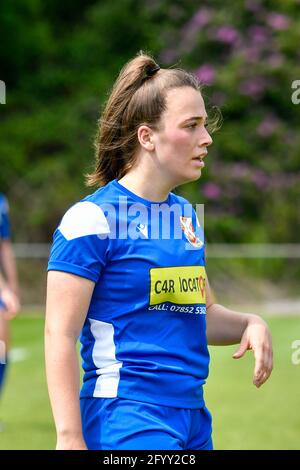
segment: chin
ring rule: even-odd
[[[201,170],[196,173],[194,171],[193,174],[186,175],[183,179],[183,177],[181,177],[180,181],[178,177],[177,181],[176,186],[182,185],[190,182],[197,181],[201,176],[202,175]]]
[[[201,169],[196,170],[198,171],[192,172],[189,176],[188,174],[187,181],[187,182],[196,181],[202,176],[202,172]]]
[[[197,175],[196,173],[193,179],[193,181],[195,181],[199,179],[199,177],[200,179],[202,175],[202,171],[201,169],[198,173],[197,171]]]

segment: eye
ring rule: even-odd
[[[190,124],[186,127],[192,129],[197,127],[197,123],[192,123],[194,124]]]

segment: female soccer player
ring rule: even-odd
[[[211,139],[206,126],[206,112],[198,81],[194,76],[180,69],[161,69],[151,57],[140,53],[123,68],[113,88],[99,123],[99,131],[96,143],[96,167],[88,182],[99,186],[98,190],[73,206],[67,211],[55,233],[49,264],[46,322],[46,363],[49,392],[57,431],[57,449],[212,449],[211,417],[203,398],[203,386],[208,374],[209,357],[207,343],[217,345],[241,344],[233,357],[241,357],[247,349],[252,349],[255,357],[254,384],[258,387],[266,381],[272,370],[272,350],[270,333],[264,321],[257,315],[234,312],[213,302],[206,275],[203,234],[195,212],[187,200],[170,192],[177,186],[200,178]],[[81,331],[84,378],[79,400],[79,375],[75,343]]]
[[[18,284],[16,268],[14,256],[10,239],[10,228],[8,212],[8,204],[4,195],[0,194],[0,264],[5,276],[5,280],[0,274],[0,393],[4,383],[4,379],[7,365],[9,345],[9,325],[8,321],[17,314],[20,308],[18,294]]]

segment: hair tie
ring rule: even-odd
[[[160,70],[160,66],[156,64],[157,65],[148,64],[145,69],[146,74],[146,78],[151,77]]]

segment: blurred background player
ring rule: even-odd
[[[7,199],[0,192],[0,266],[4,276],[0,275],[0,395],[3,388],[6,369],[7,367],[8,355],[10,339],[9,330],[9,320],[17,314],[20,308],[18,279],[15,260],[11,242],[11,235],[9,217],[9,211]]]

